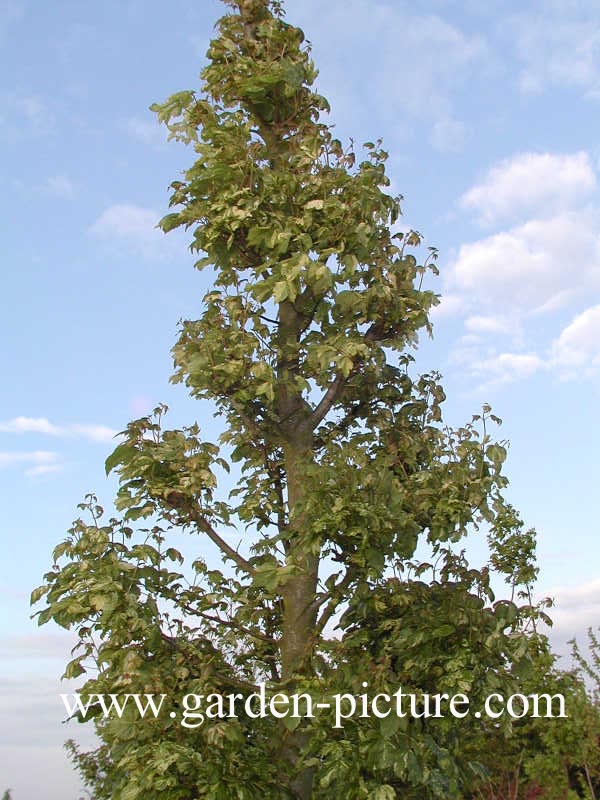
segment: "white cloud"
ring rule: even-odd
[[[467,318],[465,321],[465,328],[470,331],[477,333],[503,333],[514,332],[514,323],[507,319],[501,316],[488,316],[476,315]]]
[[[0,451],[0,468],[7,468],[20,465],[32,465],[27,472],[28,475],[32,469],[58,466],[57,462],[58,456],[55,452],[38,450],[38,451],[21,452],[7,451]]]
[[[25,473],[28,477],[39,477],[50,474],[62,472],[64,468],[62,464],[40,464],[26,470]]]
[[[524,153],[507,159],[489,170],[483,181],[465,193],[460,200],[461,205],[478,213],[480,221],[487,223],[505,222],[515,216],[532,216],[529,220],[461,246],[447,273],[445,290],[458,299],[454,305],[465,312],[464,327],[468,333],[488,337],[487,341],[459,342],[451,358],[461,364],[474,375],[488,375],[490,384],[505,383],[529,376],[538,371],[551,368],[562,378],[588,377],[597,373],[600,361],[600,305],[579,314],[561,333],[556,323],[556,333],[544,334],[553,324],[552,313],[600,293],[600,209],[590,195],[596,188],[596,176],[589,154],[580,152],[569,155]],[[494,336],[510,335],[510,350],[500,352]],[[540,322],[540,314],[547,315],[548,322]],[[526,334],[528,352],[523,352]]]
[[[456,260],[449,270],[449,290],[461,294],[484,315],[496,315],[499,307],[504,314],[516,316],[557,309],[578,296],[600,288],[600,216],[596,210],[586,210],[578,212],[567,212],[550,219],[535,220],[477,241],[461,246]]]
[[[112,440],[118,432],[104,425],[80,424],[69,424],[60,426],[51,422],[46,418],[36,418],[19,416],[5,422],[0,422],[0,432],[21,434],[26,433],[39,433],[59,437],[76,436],[98,442],[107,442]]]
[[[11,181],[12,186],[22,195],[29,200],[33,196],[44,195],[64,200],[73,198],[77,193],[78,186],[64,173],[49,176],[40,183],[34,184],[15,178]]]
[[[583,584],[579,584],[575,586],[564,586],[556,588],[552,593],[554,596],[558,596],[561,610],[565,612],[572,611],[578,612],[584,606],[592,605],[597,607],[600,612],[600,577]],[[600,614],[599,612],[595,621],[600,621]]]
[[[123,128],[134,138],[148,145],[155,146],[160,146],[164,144],[168,133],[166,128],[158,123],[154,114],[152,119],[147,119],[139,117],[132,117],[126,120],[123,124]]]
[[[481,361],[495,354],[493,348],[487,347],[487,354],[484,354],[485,344],[485,340],[481,336],[473,334],[465,334],[460,337],[449,355],[449,363],[471,369],[471,365]]]
[[[567,371],[565,377],[581,376],[582,373],[593,374],[600,365],[600,305],[596,305],[577,315],[573,320],[562,332],[552,346],[552,362]],[[570,370],[576,370],[572,374]]]
[[[25,119],[31,132],[37,134],[46,134],[52,131],[54,127],[54,116],[50,110],[46,101],[38,95],[25,95],[13,97],[12,104],[17,114]]]
[[[45,418],[35,418],[19,416],[6,422],[0,423],[0,432],[19,433],[40,433],[57,436],[62,434],[62,429],[51,423]]]
[[[523,68],[519,76],[520,88],[526,92],[540,92],[553,86],[578,89],[588,96],[597,97],[600,93],[600,9],[596,0],[549,0],[538,6],[512,17],[507,27],[507,33],[516,46],[517,52],[523,63]]]
[[[98,744],[89,725],[65,724],[66,712],[59,693],[72,693],[78,689],[82,681],[60,681],[58,677],[62,672],[69,657],[70,648],[75,642],[73,637],[56,637],[53,643],[48,635],[38,634],[33,636],[3,637],[0,641],[2,656],[0,687],[0,746],[2,750],[2,792],[10,786],[14,799],[40,797],[40,786],[44,786],[43,796],[49,800],[82,797],[85,793],[79,776],[68,759],[63,747],[64,739],[73,738],[87,751]]]
[[[516,219],[525,214],[541,217],[547,217],[561,211],[579,206],[596,187],[596,176],[589,156],[585,151],[568,155],[541,153],[521,153],[506,159],[489,170],[483,181],[466,192],[460,199],[460,205],[477,213],[481,222],[488,225],[502,221]]]
[[[69,761],[63,747],[66,738],[74,738],[86,752],[99,744],[92,725],[81,725],[73,721],[65,724],[66,713],[60,694],[70,694],[80,689],[84,676],[76,680],[60,680],[72,648],[77,642],[77,636],[63,631],[52,624],[39,631],[17,635],[5,635],[0,638],[0,748],[2,752],[2,781],[0,793],[10,786],[15,800],[40,797],[40,786],[45,786],[42,795],[46,800],[58,800],[87,796],[77,772]]]
[[[504,352],[474,363],[471,368],[473,372],[483,375],[486,380],[485,386],[497,385],[511,382],[529,377],[545,367],[545,362],[538,355],[530,353],[512,353]]]
[[[563,380],[580,380],[593,377],[600,373],[600,304],[589,308],[575,316],[571,323],[567,325],[549,347],[544,347],[542,353],[497,352],[482,337],[471,333],[462,337],[451,355],[451,361],[463,366],[476,377],[484,378],[485,382],[481,388],[509,383],[526,378],[542,370],[551,370]],[[510,328],[495,327],[502,319],[471,317],[464,322],[468,330],[486,333],[509,332]]]
[[[453,118],[441,118],[434,123],[431,131],[430,140],[435,149],[441,152],[448,152],[457,151],[461,149],[467,137],[467,130],[465,124]]]
[[[48,194],[63,199],[70,199],[75,195],[76,191],[75,184],[64,174],[58,174],[53,176],[48,177],[42,186],[42,190]]]
[[[455,315],[464,308],[464,302],[463,298],[456,294],[449,293],[445,293],[441,295],[439,304],[435,306],[431,309],[430,316],[434,321],[439,318]]]
[[[106,208],[92,226],[92,231],[101,236],[114,236],[132,239],[146,239],[156,226],[158,215],[153,210],[129,204],[118,204]]]
[[[109,442],[117,435],[117,431],[106,426],[98,425],[72,424],[66,428],[67,432],[78,435],[96,442]]]
[[[548,613],[554,623],[551,635],[553,641],[560,643],[563,653],[567,651],[566,641],[575,637],[584,652],[586,648],[588,628],[596,629],[600,623],[600,579],[595,579],[585,583],[569,586],[565,585],[553,587],[546,594],[554,599],[555,605]]]
[[[381,6],[374,18],[372,3],[364,1],[361,5],[364,16],[364,25],[359,32],[361,36],[375,23],[379,33],[389,45],[383,44],[379,51],[394,64],[385,64],[386,75],[397,74],[398,64],[398,44],[401,43],[402,62],[416,66],[405,80],[400,80],[393,88],[388,80],[384,81],[386,96],[391,89],[402,104],[402,108],[415,116],[423,118],[439,117],[447,121],[451,107],[450,96],[456,85],[486,53],[486,44],[481,36],[469,36],[436,15],[416,15],[408,10]],[[454,126],[461,124],[453,121]]]
[[[34,633],[6,635],[1,638],[2,651],[7,659],[30,659],[35,662],[41,659],[59,659],[64,661],[77,641],[76,636],[62,632],[50,633],[36,630]]]
[[[131,204],[116,204],[105,209],[89,229],[91,233],[99,238],[119,245],[123,245],[147,258],[151,259],[164,257],[167,253],[166,236],[156,227],[161,215],[157,212],[150,209]]]
[[[455,119],[455,96],[478,68],[480,74],[489,58],[489,48],[483,36],[462,30],[434,13],[419,14],[412,5],[402,2],[389,3],[376,0],[332,0],[326,4],[318,0],[303,0],[288,9],[296,23],[312,31],[316,61],[320,66],[319,88],[332,100],[336,120],[350,123],[361,111],[367,118],[371,112],[371,105],[386,109],[392,123],[400,129],[410,129],[430,137],[433,146],[452,149],[460,146],[464,137],[464,128],[460,120]],[[354,87],[364,84],[363,57],[368,58],[370,90],[368,103],[360,102]],[[426,127],[415,124],[415,120],[424,122]]]

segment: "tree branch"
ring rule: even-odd
[[[328,431],[328,437],[318,436],[315,440],[315,444],[317,449],[325,446],[327,442],[332,436],[344,434],[347,432],[353,422],[359,418],[361,414],[366,414],[369,410],[369,401],[359,401],[348,410],[343,418]]]
[[[352,369],[348,376],[344,377],[340,372],[338,374],[313,412],[308,422],[313,431],[325,417],[339,396],[349,377],[355,373],[361,361],[363,360],[361,356],[355,356]],[[373,323],[364,336],[364,340],[370,343],[376,343],[384,338],[385,332],[382,323]]]
[[[258,639],[267,643],[277,646],[277,641],[271,637],[261,632],[252,630],[231,619],[227,620],[217,616],[213,616],[205,612],[193,608],[186,603],[183,607],[191,613],[213,623],[222,625],[229,628],[237,630],[252,638]]]
[[[314,410],[309,420],[312,431],[316,428],[325,417],[339,395],[347,379],[339,373],[327,390],[322,399]]]
[[[193,649],[191,653],[189,648],[193,648],[195,642],[184,638],[179,638],[171,636],[161,631],[161,636],[163,640],[175,649],[185,655],[194,655]],[[257,686],[233,675],[228,675],[218,674],[217,677],[224,683],[242,690],[254,692],[257,691]]]
[[[199,514],[192,512],[193,521],[200,527],[225,555],[235,562],[237,566],[251,576],[255,576],[255,571],[252,565],[221,537],[214,529],[206,519]]]
[[[317,622],[315,629],[315,635],[317,636],[321,634],[325,626],[335,612],[343,598],[339,596],[342,593],[349,587],[356,574],[356,570],[351,567],[349,567],[343,579],[328,592],[322,599],[321,604],[329,597],[329,601],[323,612]]]
[[[165,499],[167,504],[182,515],[186,515],[187,519],[183,519],[182,522],[192,522],[198,526],[202,531],[206,533],[211,540],[221,551],[225,555],[235,562],[237,566],[251,576],[255,576],[255,570],[251,563],[242,556],[217,533],[207,519],[198,512],[192,505],[190,499],[181,493],[173,491],[169,493]]]

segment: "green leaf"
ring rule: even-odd
[[[135,447],[127,443],[123,443],[118,445],[105,462],[105,471],[107,475],[120,464],[126,463],[130,459],[136,455],[137,451]]]
[[[387,784],[385,784],[378,787],[368,795],[368,800],[396,800],[397,797],[396,792],[392,786]]]
[[[79,659],[74,659],[68,663],[66,667],[62,677],[66,679],[73,679],[78,677],[83,674],[85,674],[86,670],[82,666]]]
[[[400,729],[401,718],[395,713],[393,713],[393,708],[391,713],[387,716],[382,718],[379,723],[379,727],[382,735],[385,738],[389,738]]]
[[[290,715],[286,715],[288,716],[283,717],[281,721],[286,729],[290,732],[292,732],[297,729],[301,721],[300,716],[296,717]]]
[[[275,284],[272,294],[275,302],[280,303],[284,301],[288,298],[289,289],[287,281],[282,281]]]
[[[46,584],[35,589],[31,592],[30,599],[30,605],[33,605],[39,601],[43,596],[47,594],[47,593],[51,587]]]

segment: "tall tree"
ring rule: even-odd
[[[431,332],[428,314],[438,297],[423,285],[427,272],[437,273],[433,247],[418,261],[419,233],[397,231],[401,199],[389,195],[382,141],[366,143],[361,155],[335,138],[324,116],[328,102],[312,88],[317,74],[302,31],[285,22],[279,1],[224,0],[230,8],[211,43],[200,92],[184,91],[153,107],[174,138],[192,145],[197,160],[172,186],[171,211],[161,222],[162,229],[190,228],[198,269],[213,268],[215,281],[198,319],[183,322],[174,349],[174,381],[185,383],[193,397],[210,400],[226,425],[218,445],[202,440],[197,424],[178,430],[163,429],[164,407],[129,424],[106,466],[121,478],[115,505],[123,518],[106,521],[92,496],[82,505],[89,517],[78,520],[54,555],[55,565],[31,599],[47,599],[38,619],[76,628],[81,641],[65,674],[74,678],[93,666],[82,692],[147,692],[168,694],[173,712],[149,721],[128,705],[122,717],[103,718],[93,703],[101,745],[94,754],[74,754],[99,799],[170,798],[372,798],[455,796],[477,765],[461,756],[461,738],[473,723],[354,715],[340,728],[326,709],[309,718],[238,715],[208,720],[192,730],[181,725],[183,694],[252,694],[264,680],[269,692],[302,692],[325,704],[338,692],[354,694],[386,690],[469,692],[478,699],[488,690],[509,685],[511,668],[527,655],[526,641],[516,634],[533,610],[504,602],[493,605],[488,572],[472,570],[452,548],[478,522],[489,525],[499,567],[521,584],[533,578],[531,538],[523,537],[520,516],[502,499],[504,448],[491,440],[486,428],[495,419],[488,408],[458,431],[442,425],[443,391],[437,374],[410,377],[419,332]],[[198,558],[184,568],[168,537],[178,527],[198,537]],[[429,584],[421,581],[428,566],[408,566],[421,539],[437,558]],[[218,492],[217,479],[232,461],[239,463],[239,478],[228,499]],[[247,545],[236,548],[228,527],[246,527]],[[205,559],[208,539],[222,554],[221,567]]]

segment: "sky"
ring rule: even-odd
[[[443,297],[433,316],[435,339],[422,341],[416,355],[418,371],[440,370],[448,397],[445,415],[450,424],[463,424],[488,401],[504,422],[496,435],[510,442],[506,473],[511,480],[507,495],[538,533],[539,595],[555,598],[553,640],[558,651],[568,653],[567,640],[600,623],[598,478],[600,374],[600,5],[594,0],[505,1],[287,0],[287,20],[306,31],[320,75],[316,86],[330,100],[337,138],[361,142],[383,137],[393,191],[403,195],[404,221],[439,249],[440,276],[430,286]],[[175,427],[197,420],[208,439],[217,437],[209,409],[168,383],[178,320],[198,317],[210,275],[194,271],[185,233],[160,234],[154,225],[167,212],[168,184],[194,161],[191,150],[169,141],[147,107],[176,91],[196,88],[213,25],[225,8],[216,0],[103,0],[102,4],[61,0],[0,0],[0,155],[4,189],[0,197],[3,302],[0,347],[4,389],[0,398],[0,466],[3,495],[0,579],[0,790],[10,787],[16,800],[60,800],[76,800],[82,792],[60,745],[66,737],[87,735],[65,725],[58,680],[68,658],[69,634],[30,620],[29,594],[50,567],[52,549],[64,537],[86,493],[94,491],[108,508],[116,486],[103,467],[118,430],[162,401],[169,405],[168,425]]]

